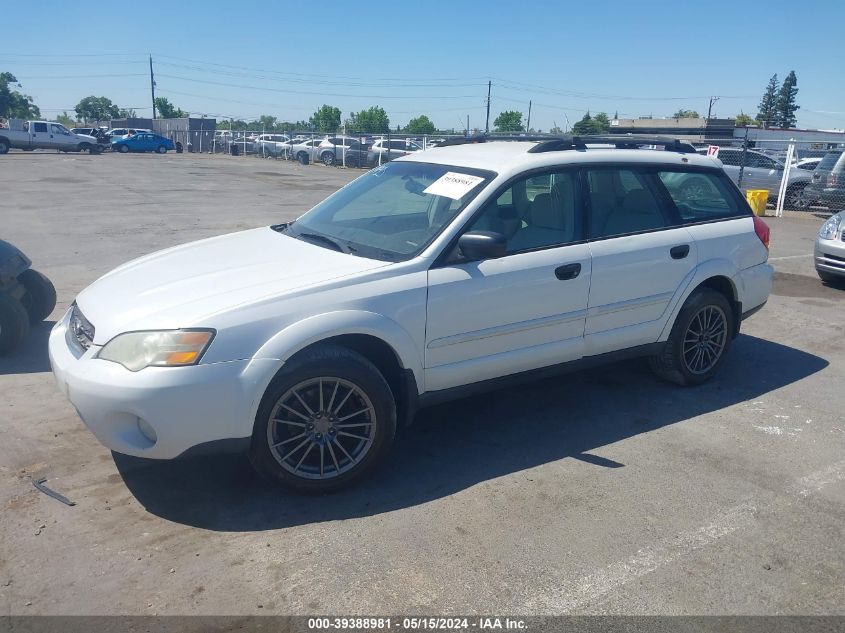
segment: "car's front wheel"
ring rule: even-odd
[[[287,363],[271,383],[264,395],[256,417],[249,457],[257,470],[290,488],[304,492],[326,492],[347,486],[372,469],[392,445],[396,428],[396,405],[391,389],[378,369],[362,355],[343,347],[320,345],[304,352]]]
[[[802,185],[794,185],[787,190],[786,197],[786,204],[787,208],[795,210],[806,210],[810,205],[810,201],[808,196],[805,191],[806,184]]]
[[[709,380],[716,372],[726,356],[731,343],[734,324],[733,312],[728,301],[721,293],[709,288],[699,288],[689,297],[679,313],[662,351],[649,359],[652,370],[663,379],[683,385],[696,385]]]
[[[122,144],[118,146],[118,151],[121,153],[128,153],[129,149],[128,145]]]

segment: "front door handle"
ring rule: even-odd
[[[555,275],[558,280],[570,280],[575,278],[580,274],[581,268],[581,263],[574,263],[560,266],[555,269]]]
[[[689,253],[690,248],[689,245],[681,245],[670,248],[670,253],[671,257],[676,260],[685,258]]]

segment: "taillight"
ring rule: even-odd
[[[755,233],[760,240],[767,249],[769,248],[770,234],[770,228],[763,220],[754,215],[753,220]]]
[[[838,177],[837,174],[830,173],[827,177],[827,186],[829,187],[836,186],[838,181]]]

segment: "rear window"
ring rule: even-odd
[[[725,181],[720,175],[704,172],[658,171],[658,176],[675,204],[683,223],[688,224],[737,217],[748,216],[748,210],[741,206]]]

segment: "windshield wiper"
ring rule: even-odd
[[[312,233],[300,233],[295,236],[323,243],[340,252],[346,252],[339,242],[335,241],[335,240],[324,235]]]

